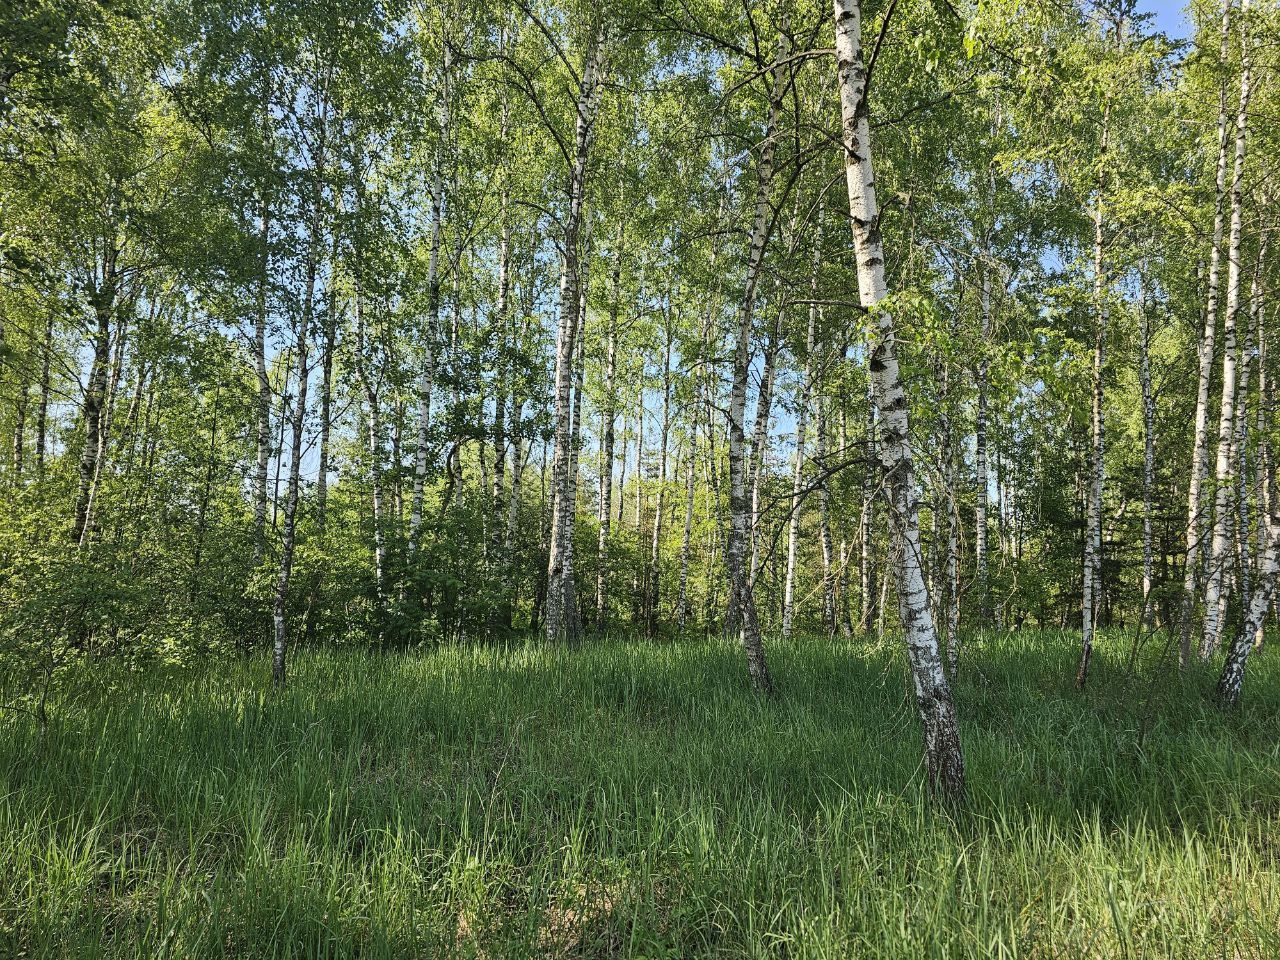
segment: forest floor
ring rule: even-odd
[[[727,641],[656,643],[620,638],[561,650],[535,645],[390,655],[343,651],[297,652],[285,694],[269,692],[265,657],[143,675],[114,668],[88,673],[59,700],[44,736],[27,717],[0,715],[0,956],[36,957],[947,957],[1280,957],[1280,652],[1269,650],[1250,664],[1242,710],[1225,718],[1211,706],[1209,670],[1182,677],[1150,647],[1136,676],[1126,671],[1132,635],[1106,634],[1098,644],[1092,685],[1082,694],[1072,687],[1078,635],[1030,632],[967,638],[958,693],[971,794],[965,809],[949,815],[923,799],[919,733],[900,645],[807,639],[768,647],[781,695],[764,703],[749,693],[739,652]]]

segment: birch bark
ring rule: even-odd
[[[564,219],[559,314],[556,349],[551,514],[549,533],[545,630],[549,639],[558,640],[575,635],[578,616],[573,595],[574,573],[572,555],[565,538],[571,534],[574,504],[570,498],[571,435],[572,415],[571,392],[580,303],[579,282],[580,233],[583,221],[589,159],[603,78],[603,37],[597,34],[588,42],[576,104],[574,151],[568,185],[568,208]]]
[[[1236,322],[1240,304],[1240,293],[1243,173],[1246,155],[1248,112],[1252,89],[1250,46],[1246,26],[1243,44],[1239,101],[1235,129],[1234,167],[1230,190],[1230,218],[1226,294],[1224,299],[1222,388],[1215,476],[1216,483],[1209,568],[1205,592],[1205,613],[1200,648],[1201,659],[1206,659],[1216,652],[1221,640],[1223,586],[1226,561],[1231,544],[1232,510],[1231,500],[1234,466],[1232,451],[1234,409],[1237,389]],[[1248,0],[1241,0],[1241,14],[1247,14]]]
[[[1191,469],[1188,490],[1188,513],[1185,535],[1184,585],[1180,624],[1179,665],[1184,669],[1190,661],[1192,621],[1199,567],[1204,554],[1205,526],[1201,500],[1204,482],[1207,478],[1209,394],[1215,348],[1228,155],[1228,112],[1227,89],[1224,81],[1220,89],[1218,125],[1218,152],[1215,183],[1215,209],[1208,275],[1207,301],[1203,327],[1199,343],[1199,370]],[[1220,31],[1220,62],[1225,64],[1228,58],[1232,0],[1224,0]]]
[[[772,693],[773,683],[767,665],[757,617],[750,566],[753,536],[752,523],[753,511],[748,488],[749,466],[745,461],[745,406],[750,363],[751,339],[761,267],[771,221],[770,195],[773,180],[775,141],[784,91],[784,74],[782,62],[791,52],[783,31],[771,70],[771,88],[767,119],[757,167],[757,189],[755,210],[747,259],[745,282],[739,310],[733,361],[728,415],[729,501],[730,521],[726,549],[731,612],[747,661],[748,671],[754,688],[761,693]]]
[[[963,756],[953,701],[942,662],[921,563],[921,544],[913,478],[908,403],[897,356],[897,331],[886,282],[879,210],[875,192],[867,103],[867,76],[862,53],[860,0],[834,0],[835,42],[846,174],[861,305],[874,316],[870,370],[881,421],[880,459],[888,489],[891,522],[896,539],[896,573],[899,608],[923,731],[927,783],[933,792],[957,801],[965,791]]]

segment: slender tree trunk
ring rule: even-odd
[[[511,373],[510,344],[512,331],[509,313],[510,263],[510,228],[508,220],[509,192],[504,173],[504,180],[500,202],[500,229],[498,279],[498,294],[494,324],[497,329],[497,369],[494,405],[492,482],[490,500],[494,520],[488,544],[491,559],[490,566],[501,570],[509,561],[507,555],[500,550],[504,528],[497,520],[502,514],[508,439],[506,435],[506,405]],[[502,107],[501,137],[505,143],[507,130],[507,104],[504,96]]]
[[[677,606],[677,624],[680,631],[684,631],[688,618],[689,610],[688,589],[694,515],[696,447],[696,419],[690,426],[687,448],[685,470],[685,508],[680,560],[679,588]]]
[[[267,348],[266,333],[270,268],[270,207],[264,198],[261,208],[259,224],[259,258],[257,284],[257,300],[254,318],[254,357],[257,382],[255,465],[253,488],[254,506],[254,532],[253,565],[255,569],[260,565],[265,554],[266,539],[267,485],[268,467],[272,451],[271,411],[272,405],[272,393],[266,355]]]
[[[579,246],[586,192],[587,169],[602,82],[604,37],[593,36],[587,47],[577,99],[574,156],[568,184],[568,208],[564,221],[559,316],[554,387],[554,441],[551,513],[548,550],[547,591],[545,627],[548,638],[554,641],[573,635],[579,619],[573,595],[574,574],[572,556],[566,538],[571,536],[574,504],[570,497],[571,435],[571,392],[580,303],[579,284]]]
[[[115,287],[114,252],[108,255],[101,283],[92,295],[96,327],[93,343],[93,355],[83,409],[85,436],[79,466],[79,479],[72,534],[73,542],[82,547],[87,544],[91,532],[90,512],[93,487],[98,471],[105,412],[112,314],[114,310],[116,291]]]
[[[1247,614],[1250,606],[1253,586],[1254,559],[1252,555],[1251,531],[1252,523],[1249,501],[1250,489],[1248,402],[1255,350],[1254,329],[1250,315],[1245,322],[1245,337],[1240,349],[1239,369],[1240,376],[1234,420],[1231,456],[1236,484],[1235,495],[1236,517],[1236,559],[1242,611]],[[1259,270],[1266,241],[1265,237],[1260,248]],[[1259,555],[1260,562],[1266,547]]]
[[[957,451],[950,410],[951,402],[950,369],[946,358],[942,358],[941,385],[942,389],[939,418],[942,488],[939,492],[939,502],[934,504],[934,514],[945,507],[946,533],[945,552],[940,567],[942,607],[942,614],[946,628],[946,640],[948,667],[953,683],[958,672],[960,599],[959,592],[959,520],[955,494],[957,474]]]
[[[279,431],[273,448],[275,455],[275,468],[272,486],[271,502],[272,506],[271,527],[274,534],[278,528],[278,517],[280,502],[279,489],[284,463],[283,453],[286,431],[290,419],[289,406],[290,395],[289,391],[290,379],[293,373],[292,367],[293,359],[290,354],[290,349],[283,351],[283,366],[284,381],[280,393],[281,397],[279,423]]]
[[[618,435],[621,439],[621,453],[618,466],[619,474],[617,485],[617,500],[616,523],[620,532],[623,530],[626,499],[625,494],[625,487],[628,469],[628,455],[627,418],[625,407],[622,412]]]
[[[36,442],[35,451],[37,475],[43,478],[47,454],[48,432],[48,415],[51,387],[51,365],[54,341],[54,321],[52,310],[47,317],[41,362],[40,391],[36,423]]]
[[[13,438],[13,467],[15,484],[21,484],[24,470],[24,457],[26,445],[25,432],[29,390],[28,386],[24,381],[18,384],[17,396],[15,400],[15,420]]]
[[[380,604],[385,594],[386,548],[382,510],[382,437],[379,395],[369,371],[365,352],[366,346],[363,291],[359,275],[354,278],[356,336],[354,365],[357,379],[363,392],[366,409],[366,441],[369,460],[376,589]]]
[[[815,340],[818,308],[816,302],[811,302],[809,307],[803,375],[797,406],[795,453],[788,530],[788,545],[784,587],[781,633],[785,637],[791,637],[793,627],[803,491],[809,407],[813,389]],[[818,251],[822,235],[819,229],[815,242],[814,261],[810,287],[812,300],[816,300],[816,285],[818,266]]]
[[[860,602],[859,631],[865,633],[869,631],[875,614],[875,589],[873,563],[873,539],[876,491],[879,481],[876,468],[879,458],[877,439],[877,414],[874,382],[868,369],[865,467],[863,472],[862,495],[862,506],[859,524],[859,572]]]
[[[1205,551],[1205,517],[1201,501],[1203,484],[1207,478],[1209,394],[1215,348],[1228,155],[1228,125],[1227,88],[1225,82],[1221,85],[1218,124],[1218,153],[1215,188],[1215,209],[1208,275],[1207,305],[1199,345],[1199,371],[1191,470],[1188,491],[1188,515],[1185,538],[1184,586],[1180,622],[1179,666],[1184,669],[1190,660],[1192,623],[1198,570]],[[1220,63],[1225,64],[1228,58],[1232,0],[1224,0],[1220,36]]]
[[[595,623],[597,630],[606,626],[609,568],[609,544],[615,447],[615,429],[617,398],[617,324],[620,307],[623,229],[620,225],[612,273],[612,293],[606,333],[606,346],[604,404],[601,413],[601,445],[599,475],[597,570],[595,605]]]
[[[1267,516],[1261,524],[1268,530],[1267,546],[1262,558],[1258,586],[1247,609],[1245,620],[1230,647],[1217,687],[1217,699],[1222,708],[1230,708],[1238,704],[1249,654],[1255,645],[1255,637],[1260,633],[1268,609],[1277,576],[1280,572],[1280,517]]]
[[[981,351],[977,367],[977,404],[975,426],[975,467],[976,479],[975,502],[975,572],[979,620],[985,628],[990,616],[988,505],[989,498],[988,449],[988,418],[991,320],[991,264],[983,263],[980,297],[981,327]]]
[[[330,447],[332,424],[334,354],[337,336],[336,310],[337,304],[331,273],[322,334],[321,376],[319,406],[320,413],[317,472],[315,494],[316,513],[315,535],[324,550],[327,527],[328,477],[331,462]],[[318,567],[312,574],[306,611],[305,636],[308,644],[314,639],[316,628],[317,606],[323,581],[323,571]]]
[[[758,571],[759,557],[759,541],[761,514],[762,480],[767,464],[769,449],[769,431],[772,409],[772,399],[775,377],[776,359],[780,344],[783,314],[780,310],[772,332],[765,345],[761,383],[757,400],[755,419],[749,455],[748,473],[751,486],[751,540],[750,575],[753,581]]]
[[[1155,457],[1155,406],[1150,373],[1150,354],[1151,336],[1149,308],[1144,291],[1139,300],[1139,373],[1142,402],[1144,446],[1143,483],[1142,574],[1142,606],[1140,629],[1146,629],[1150,622],[1151,608],[1151,593],[1153,582],[1153,508]]]
[[[912,467],[908,399],[902,382],[896,350],[897,335],[894,316],[884,304],[888,294],[872,163],[867,102],[867,79],[861,44],[861,13],[859,0],[834,0],[835,40],[847,182],[861,304],[875,318],[870,368],[881,423],[880,459],[888,489],[891,519],[896,541],[896,578],[900,612],[924,735],[926,779],[931,791],[958,801],[965,792],[964,762],[953,701],[941,658],[926,585],[920,563],[921,549]]]
[[[1248,109],[1251,96],[1251,75],[1250,48],[1246,26],[1243,50],[1239,105],[1236,121],[1234,170],[1230,190],[1230,228],[1228,245],[1226,294],[1224,302],[1222,396],[1218,432],[1218,445],[1215,475],[1216,484],[1209,573],[1205,593],[1205,617],[1200,649],[1201,658],[1206,659],[1216,652],[1220,642],[1222,627],[1223,580],[1231,540],[1232,512],[1231,498],[1234,466],[1232,451],[1234,409],[1237,389],[1236,322],[1239,311],[1241,283],[1242,184],[1246,154]],[[1248,0],[1243,0],[1241,6],[1242,20],[1247,23]]]
[[[1268,534],[1268,519],[1275,507],[1273,470],[1270,446],[1267,440],[1270,423],[1271,387],[1267,362],[1268,355],[1264,311],[1264,271],[1269,235],[1265,232],[1258,264],[1251,285],[1250,310],[1257,350],[1258,382],[1258,399],[1255,417],[1255,434],[1257,438],[1257,457],[1255,469],[1255,483],[1259,517],[1257,525],[1257,554],[1259,565],[1259,585],[1260,589]],[[1259,620],[1253,639],[1255,650],[1262,647],[1266,615],[1271,608],[1268,602]]]
[[[567,507],[562,516],[563,529],[560,536],[564,551],[564,579],[562,585],[563,606],[561,611],[566,635],[575,637],[581,634],[582,624],[577,595],[577,583],[571,572],[575,570],[575,527],[580,455],[582,440],[581,426],[585,373],[587,303],[590,259],[590,229],[589,224],[586,234],[580,284],[580,307],[577,323],[570,436],[569,459],[565,496]]]
[[[272,665],[273,686],[283,689],[286,679],[286,654],[288,642],[286,608],[295,552],[296,525],[309,375],[308,363],[309,329],[313,317],[316,274],[315,253],[311,251],[302,319],[298,326],[297,343],[297,393],[291,424],[291,448],[281,542],[281,555],[273,606],[274,639]]]
[[[773,691],[773,683],[767,665],[756,612],[750,554],[754,552],[753,510],[748,491],[749,464],[745,462],[745,409],[757,288],[771,220],[770,196],[773,179],[775,140],[785,87],[782,61],[790,55],[790,48],[784,31],[780,40],[771,73],[772,83],[768,117],[757,169],[757,196],[742,299],[739,311],[732,371],[728,423],[730,492],[730,525],[726,552],[731,606],[753,686],[757,692],[768,694]],[[762,388],[761,403],[767,395]]]
[[[1104,260],[1104,196],[1106,188],[1105,162],[1109,152],[1110,106],[1109,100],[1104,107],[1100,146],[1100,166],[1096,197],[1092,214],[1094,232],[1093,253],[1093,302],[1096,319],[1096,335],[1093,359],[1093,379],[1090,476],[1087,499],[1083,571],[1082,646],[1081,658],[1076,677],[1076,688],[1083,688],[1087,682],[1101,597],[1100,591],[1102,556],[1102,506],[1105,478],[1104,370],[1108,311],[1106,266]],[[1005,529],[1003,504],[1001,510],[1001,532]]]
[[[645,430],[645,394],[643,360],[637,394],[636,460],[634,485],[635,489],[633,517],[636,539],[637,560],[632,567],[631,596],[631,621],[633,625],[639,625],[643,616],[643,598],[642,563],[638,558],[643,541],[644,469],[643,463]]]
[[[509,628],[513,625],[514,603],[513,589],[516,566],[513,554],[519,524],[522,499],[522,483],[525,465],[522,440],[519,431],[512,429],[512,472],[506,508],[506,527],[503,540],[503,554],[506,559],[503,569],[503,624]],[[520,414],[520,407],[513,403],[512,410],[512,428],[517,426]]]
[[[828,470],[827,405],[823,397],[818,397],[815,420],[815,456],[824,474],[817,488],[822,565],[822,614],[824,629],[829,637],[835,637],[837,630],[837,613],[834,563],[834,547],[831,520],[831,498],[828,480],[825,475]]]
[[[669,315],[666,319],[666,330],[663,377],[663,396],[658,471],[654,518],[646,583],[646,629],[651,633],[656,632],[659,602],[659,575],[668,466],[668,453],[671,418],[671,376],[670,372],[672,341],[671,323]]]
[[[427,277],[428,300],[425,337],[425,355],[420,372],[417,394],[418,410],[413,483],[411,498],[408,549],[415,554],[419,550],[424,513],[424,499],[429,450],[431,411],[436,361],[436,347],[440,339],[441,291],[439,269],[445,211],[443,158],[437,157],[431,193],[432,225],[429,247]],[[447,108],[443,114],[447,119]]]

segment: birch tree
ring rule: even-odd
[[[863,56],[860,0],[834,0],[835,42],[846,178],[861,305],[872,315],[873,328],[869,369],[880,419],[879,460],[884,473],[890,507],[890,521],[897,542],[895,578],[912,677],[924,733],[926,776],[931,791],[955,801],[965,792],[964,762],[954,705],[939,650],[921,559],[921,544],[913,476],[908,401],[897,357],[897,330],[887,284],[871,150],[869,110],[866,96],[868,77]]]

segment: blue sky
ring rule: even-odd
[[[1183,14],[1184,0],[1140,0],[1138,6],[1141,11],[1153,14],[1156,27],[1171,37],[1180,38],[1186,38],[1189,32],[1189,26]]]

